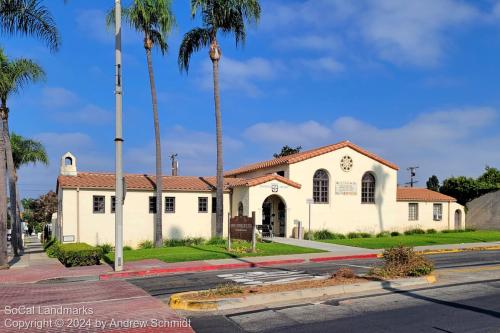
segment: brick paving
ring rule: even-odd
[[[10,284],[0,285],[0,333],[17,331],[30,332],[137,332],[193,332],[186,320],[178,316],[162,302],[152,297],[141,289],[132,285],[125,281],[97,281],[93,282],[80,282],[53,284]],[[22,329],[13,326],[21,324],[40,325],[40,328],[33,327]],[[14,310],[22,310],[22,313],[14,313]],[[63,311],[71,313],[61,313]]]

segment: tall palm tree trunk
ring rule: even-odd
[[[6,185],[6,162],[5,145],[3,131],[3,127],[0,123],[0,269],[8,268],[7,239],[7,208]]]
[[[161,247],[163,242],[162,235],[162,174],[161,151],[161,140],[158,114],[157,95],[154,77],[152,60],[151,49],[148,39],[146,37],[145,45],[148,69],[150,82],[154,121],[155,141],[156,167],[156,210],[154,228],[154,241],[155,247]]]
[[[211,47],[210,56],[212,61],[213,67],[214,96],[215,104],[216,137],[217,160],[216,173],[216,237],[223,237],[223,187],[224,183],[223,176],[223,155],[222,132],[222,123],[220,105],[219,74],[219,62],[221,53],[216,41],[213,41]]]
[[[14,171],[14,166],[12,154],[12,151],[9,134],[8,117],[9,110],[3,100],[0,112],[0,116],[2,120],[3,132],[2,134],[4,142],[6,163],[9,188],[9,196],[11,224],[11,232],[13,252],[15,256],[19,256],[20,234],[20,229],[16,203],[16,185]]]

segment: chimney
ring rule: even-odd
[[[178,174],[178,160],[177,162],[176,157],[179,155],[177,154],[172,154],[170,155],[171,163],[171,175],[173,176],[177,176]]]
[[[72,154],[70,152],[66,152],[61,158],[60,173],[60,175],[67,176],[77,176],[76,157]]]

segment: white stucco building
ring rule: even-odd
[[[307,231],[310,210],[311,230],[327,229],[340,233],[356,231],[374,233],[382,231],[403,231],[414,228],[444,230],[464,227],[464,211],[454,198],[422,188],[397,188],[397,166],[347,141],[339,143],[245,166],[225,172],[224,213],[224,234],[227,234],[227,215],[249,215],[255,211],[257,224],[271,224],[276,236],[291,237],[296,221],[301,221]],[[68,152],[61,158],[61,172],[57,181],[57,191],[59,202],[55,235],[64,242],[85,242],[91,244],[114,243],[114,175],[109,173],[83,172],[78,171],[75,157]],[[164,176],[163,183],[163,238],[203,237],[208,239],[215,234],[215,177],[177,176]],[[124,244],[134,247],[143,240],[152,239],[155,208],[154,197],[155,176],[128,173],[125,177],[127,190],[124,206]]]

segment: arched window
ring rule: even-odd
[[[243,216],[244,211],[243,204],[242,202],[239,202],[238,207],[238,216]]]
[[[314,203],[328,203],[329,178],[328,173],[324,170],[317,170],[313,177],[313,199]]]
[[[72,165],[73,162],[71,157],[66,157],[65,160],[65,165],[69,166]]]
[[[372,173],[366,172],[362,178],[361,200],[362,203],[375,203],[375,189],[376,183],[375,178]]]

